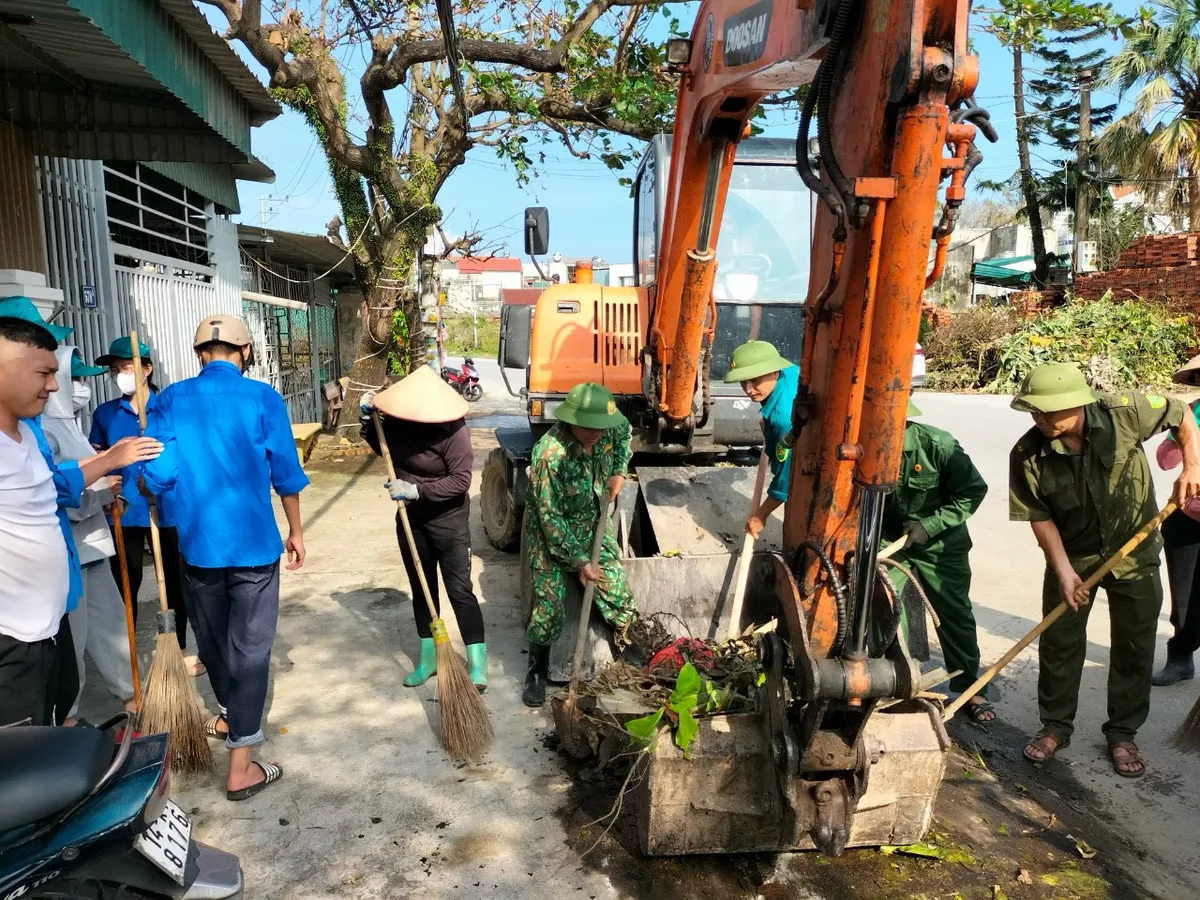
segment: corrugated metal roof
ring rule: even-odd
[[[256,249],[262,248],[265,256],[276,262],[302,269],[311,265],[317,274],[329,270],[344,276],[354,277],[353,265],[345,251],[334,244],[324,235],[298,233],[269,229],[265,230],[271,241],[265,244],[262,238],[264,229],[255,225],[238,224],[238,241]]]
[[[146,167],[194,191],[228,212],[236,213],[240,212],[240,208],[235,178],[229,165],[182,162],[143,162]]]
[[[3,0],[8,23],[0,32],[0,90],[3,94],[5,117],[28,130],[45,134],[44,150],[70,156],[100,151],[113,158],[250,161],[250,126],[278,115],[280,108],[223,40],[216,36],[189,0]],[[222,153],[196,131],[205,127],[234,152]],[[177,137],[196,141],[194,156],[179,147]],[[113,140],[82,138],[88,131],[93,135],[114,134]],[[77,136],[72,140],[63,136],[68,130]]]

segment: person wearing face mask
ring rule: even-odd
[[[143,367],[143,395],[137,397],[132,345],[129,337],[121,337],[111,343],[107,353],[96,360],[98,366],[106,367],[122,396],[99,405],[93,414],[89,440],[96,450],[105,450],[121,439],[140,434],[138,410],[144,406],[149,426],[154,417],[159,395],[152,382],[153,368],[150,348],[140,341],[138,347]],[[121,471],[124,482],[124,500],[128,503],[121,521],[135,620],[138,612],[137,598],[143,578],[144,562],[149,533],[149,504],[135,488],[137,471]],[[156,505],[169,609],[175,612],[176,632],[180,649],[187,650],[187,609],[180,579],[180,556],[172,496],[167,493]],[[203,674],[204,668],[196,656],[187,656],[185,660],[194,676]],[[114,556],[111,561],[114,579],[120,584],[119,560]]]
[[[105,510],[119,499],[123,479],[117,474],[97,481],[83,492],[80,507],[67,510],[81,566],[83,595],[69,615],[77,674],[77,689],[72,682],[63,687],[68,694],[57,701],[68,712],[65,724],[74,724],[85,679],[83,660],[85,651],[96,666],[109,692],[128,709],[134,709],[130,653],[123,600],[108,561],[116,553]],[[70,372],[70,393],[64,388],[51,394],[42,417],[42,428],[56,463],[86,460],[97,454],[86,439],[75,417],[90,403],[91,391],[86,379],[106,373],[106,368],[85,365],[77,348],[60,345],[56,353],[60,373]]]

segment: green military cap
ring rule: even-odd
[[[61,342],[73,332],[73,328],[46,322],[38,311],[31,299],[22,296],[0,297],[0,317],[15,318],[40,326],[51,335],[56,341]]]
[[[774,345],[766,341],[749,341],[734,349],[730,359],[730,367],[724,378],[725,383],[743,382],[768,374],[781,371],[791,366],[790,362],[780,355]]]
[[[915,404],[910,397],[908,401],[906,416],[909,418],[917,417],[922,415],[921,411]]]
[[[627,421],[626,417],[618,410],[613,396],[609,390],[598,384],[592,383],[582,383],[571,388],[563,402],[555,410],[556,418],[566,423],[592,429],[607,429],[619,426]]]
[[[73,350],[71,362],[71,378],[90,377],[104,374],[109,370],[105,367],[97,366],[90,366],[85,363],[82,357],[80,350],[76,346]]]
[[[1099,398],[1087,384],[1081,371],[1074,365],[1067,363],[1055,363],[1036,367],[1024,378],[1011,405],[1013,409],[1025,412],[1037,412],[1050,413],[1085,406],[1094,402]]]

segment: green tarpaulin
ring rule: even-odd
[[[1006,257],[997,257],[976,261],[972,267],[972,279],[978,283],[1002,287],[1019,288],[1032,284],[1035,265],[1033,256]]]

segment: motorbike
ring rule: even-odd
[[[166,898],[185,900],[243,900],[243,874],[238,857],[192,839],[190,817],[170,799],[168,735],[135,736],[132,713],[123,713],[97,728],[16,726],[0,729],[0,900]]]
[[[442,367],[441,374],[444,381],[453,387],[469,402],[475,402],[482,397],[483,391],[473,359],[467,357],[463,362],[461,368],[457,371],[450,367]]]

